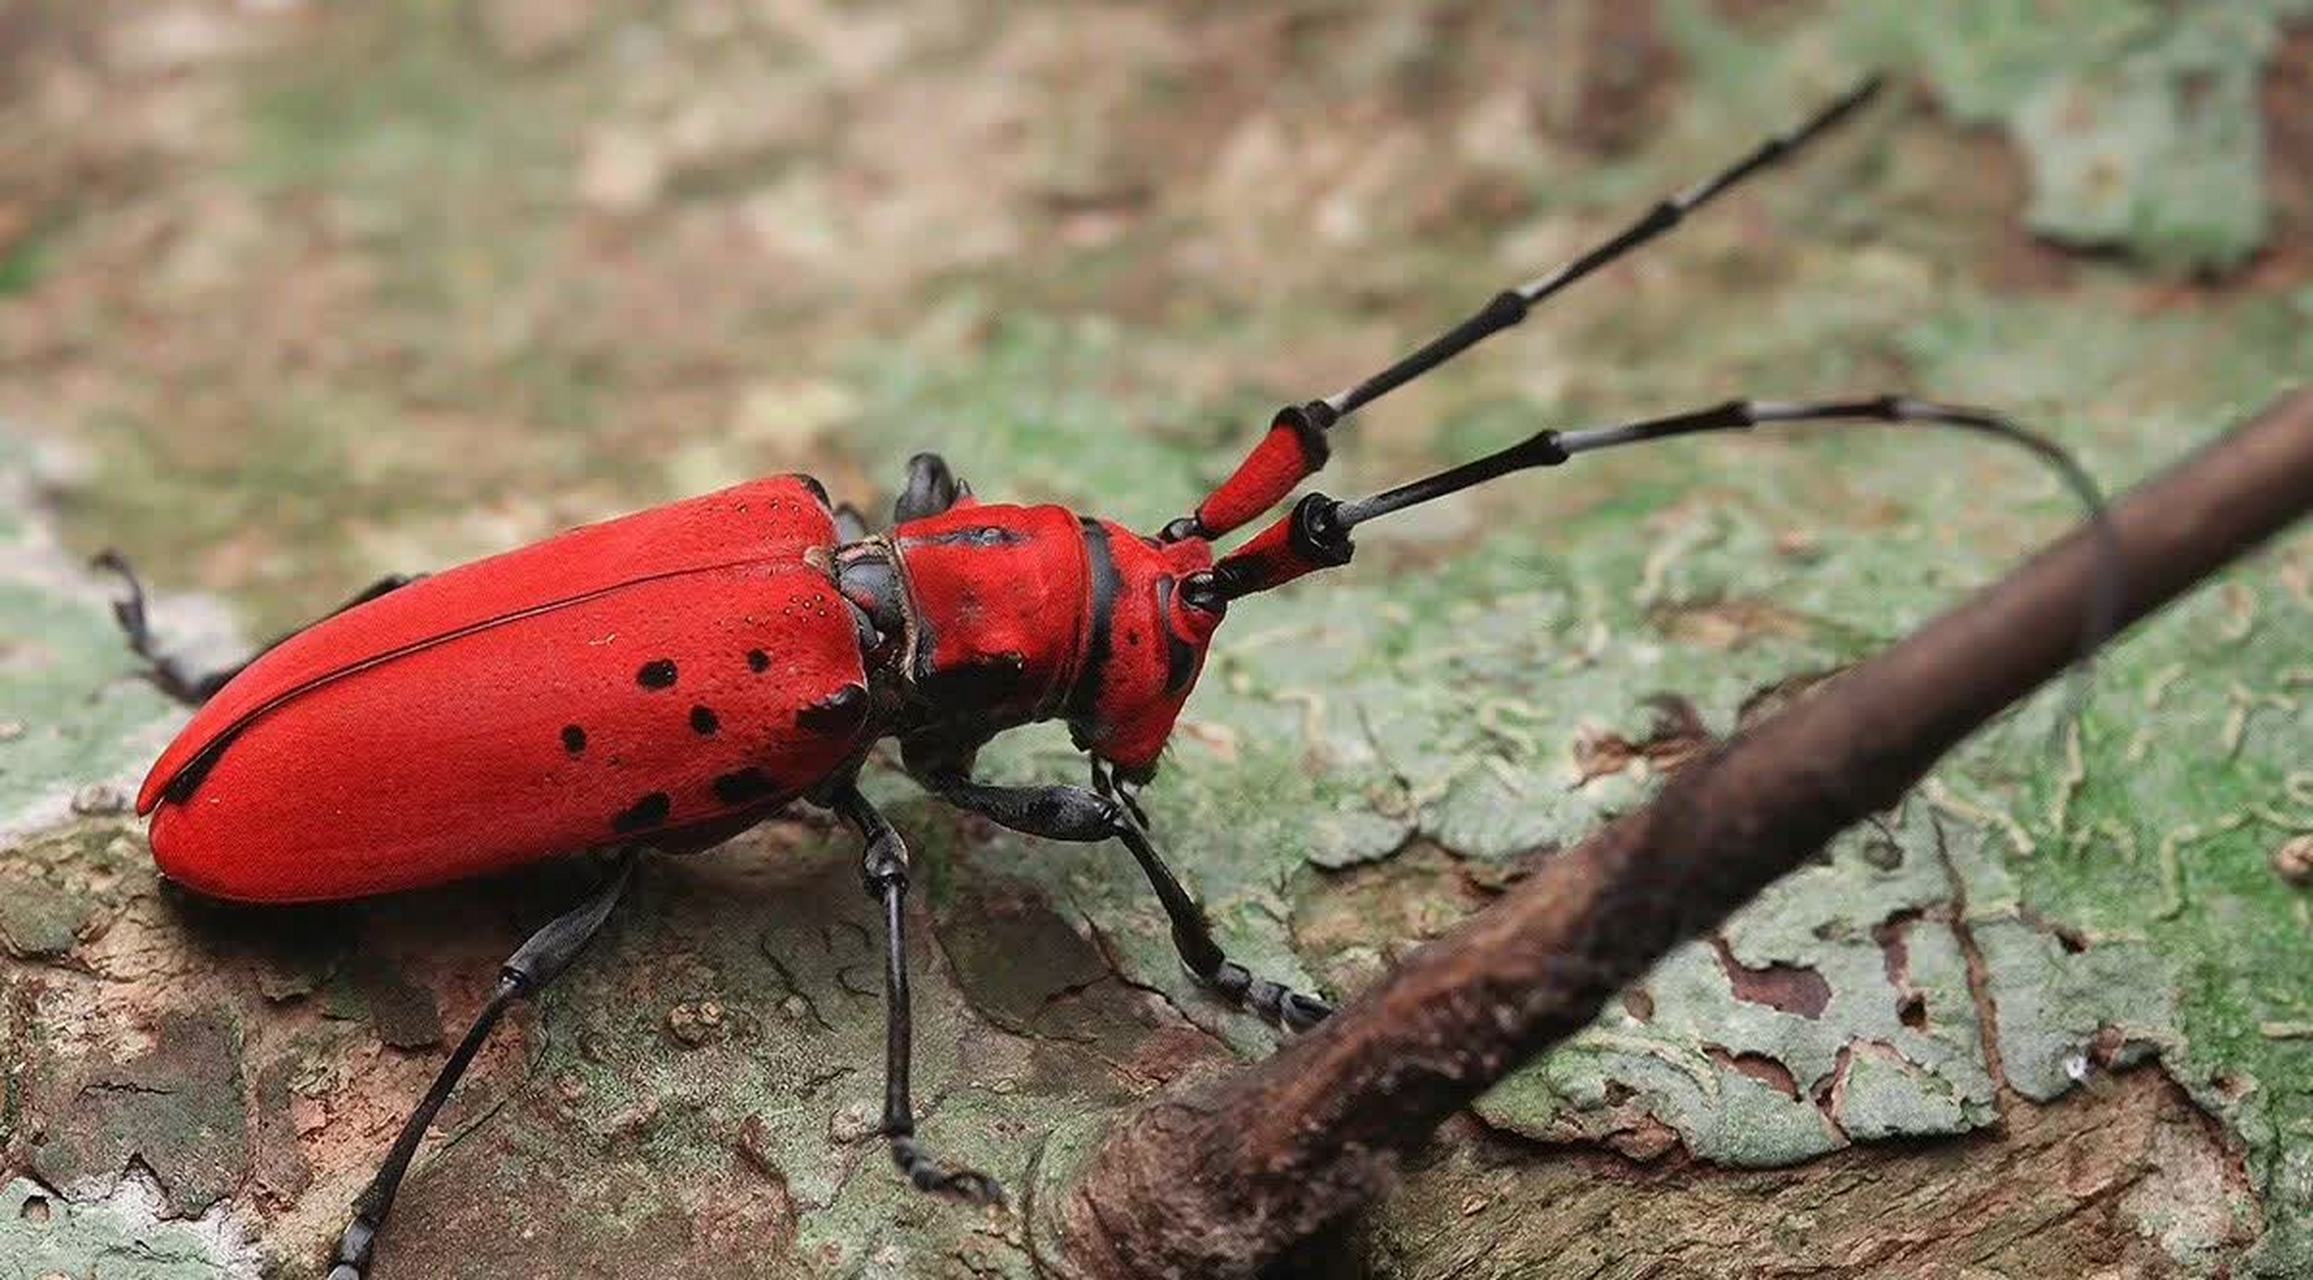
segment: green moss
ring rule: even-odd
[[[48,264],[51,250],[45,238],[37,232],[19,235],[0,252],[0,298],[28,292],[40,281]]]
[[[425,569],[764,462],[720,417],[779,359],[838,370],[849,481],[893,486],[914,449],[940,448],[988,499],[1057,499],[1154,529],[1229,470],[1279,401],[1419,340],[1555,247],[1705,173],[1869,61],[1928,80],[1953,118],[2010,129],[2039,180],[2035,219],[2051,236],[2123,245],[2132,258],[2070,265],[2033,297],[1996,292],[2016,228],[1968,138],[1893,94],[1854,130],[1492,345],[1340,430],[1329,491],[1359,493],[1549,427],[1724,399],[1904,389],[2004,407],[2064,441],[2113,486],[2151,472],[2313,365],[2313,294],[2157,293],[2135,262],[2230,263],[2256,241],[2260,194],[2243,91],[2269,53],[2255,4],[2215,14],[2144,4],[1864,4],[1780,24],[1724,22],[1700,2],[1668,5],[1663,26],[1685,63],[1659,138],[1595,165],[1550,139],[1534,173],[1481,201],[1449,183],[1459,87],[1427,80],[1408,102],[1328,81],[1327,22],[1307,24],[1308,93],[1437,114],[1381,141],[1430,149],[1372,213],[1403,242],[1295,237],[1272,282],[1199,279],[1208,226],[1247,215],[1182,189],[1105,247],[1055,235],[1006,262],[903,283],[844,320],[759,262],[760,312],[655,318],[611,274],[684,287],[685,256],[734,232],[747,183],[836,181],[824,155],[675,184],[665,208],[619,221],[572,208],[581,127],[636,122],[602,104],[626,51],[684,37],[646,22],[548,69],[509,69],[474,50],[466,6],[416,1],[328,15],[311,41],[232,73],[249,129],[219,180],[256,198],[283,253],[345,268],[352,296],[319,361],[157,378],[68,423],[104,470],[70,507],[81,540],[149,548],[167,575],[228,581],[266,626],[298,622],[384,569]],[[2076,514],[2023,458],[1956,435],[1846,427],[1611,454],[1370,530],[1353,568],[1235,608],[1149,804],[1161,839],[1236,956],[1271,977],[1355,985],[1382,969],[1409,939],[1323,909],[1407,847],[1426,851],[1391,919],[1441,920],[1648,795],[1654,695],[1677,694],[1722,734],[1756,691],[1853,660],[1913,627]],[[2082,782],[2047,741],[2061,702],[2036,702],[1961,756],[1929,797],[1774,889],[1712,944],[1685,948],[1569,1049],[1513,1077],[1480,1105],[1489,1124],[1548,1139],[1678,1141],[1725,1165],[1777,1165],[1853,1142],[1969,1132],[1997,1118],[1988,1041],[2033,1097],[2062,1092],[2108,1027],[2132,1036],[2246,1138],[2272,1228],[2262,1262],[2276,1276],[2313,1259],[2307,1045],[2257,1028],[2308,1019],[2304,903],[2262,866],[2310,745],[2277,699],[2303,699],[2301,541],[2148,627],[2101,666],[2082,732]],[[416,1268],[548,1271],[573,1259],[697,1274],[1023,1272],[1017,1229],[931,1205],[896,1183],[873,1136],[882,1030],[875,921],[841,835],[785,828],[645,875],[608,935],[527,1026],[526,1054],[479,1067],[397,1216],[395,1244]],[[1248,1055],[1272,1038],[1189,983],[1136,868],[1116,849],[1044,845],[962,823],[878,765],[867,780],[918,853],[918,1085],[927,1142],[1024,1187],[1194,1046],[1165,1003]],[[31,502],[0,502],[0,721],[0,823],[58,816],[76,784],[135,770],[174,721],[119,654],[99,591],[34,534]],[[21,846],[43,883],[107,910],[151,885],[135,840],[105,823]],[[329,947],[259,955],[249,1009],[367,1006]],[[993,779],[1080,779],[1064,734],[1036,730],[985,753]],[[469,890],[531,925],[584,877]],[[1811,974],[1824,999],[1813,1014],[1763,1003],[1744,971]],[[174,916],[153,931],[226,975],[244,953]],[[33,899],[0,926],[46,955],[67,931]],[[672,1011],[715,1001],[722,1030],[694,1044],[669,1032]],[[332,1022],[300,1056],[368,1050],[369,1027]],[[1171,66],[1149,76],[1167,117],[1195,117]],[[1966,961],[1973,948],[1998,1020],[1979,1019]],[[308,1100],[353,1087],[318,1061]],[[34,241],[50,273],[78,236]]]
[[[2265,0],[2177,9],[2143,0],[2089,0],[2052,6],[2027,0],[1978,0],[1928,7],[1878,0],[1842,10],[1849,43],[1877,58],[1924,68],[1951,114],[1964,122],[2006,126],[2030,168],[2034,194],[2027,218],[2033,230],[2067,244],[2122,247],[2170,270],[2236,268],[2263,242],[2268,224],[2263,177],[2263,131],[2256,98],[2259,78],[2278,44],[2277,25],[2287,6]]]
[[[0,834],[29,831],[63,818],[73,797],[94,783],[108,783],[117,794],[131,788],[176,715],[156,691],[133,678],[133,666],[98,583],[64,555],[41,528],[0,522]],[[34,513],[22,444],[0,430],[0,503],[20,517]]]
[[[1477,859],[1575,840],[1645,794],[1643,769],[1581,782],[1576,747],[1604,736],[1644,740],[1655,693],[1684,695],[1720,730],[1755,689],[1854,659],[1910,629],[2078,512],[2024,456],[1935,433],[1850,428],[1754,442],[1698,442],[1511,483],[1475,504],[1489,532],[1438,564],[1377,526],[1355,568],[1234,609],[1150,810],[1234,953],[1288,981],[1323,963],[1292,945],[1298,865],[1352,866],[1420,835]],[[1858,1139],[1963,1131],[1995,1119],[1958,936],[1941,924],[1911,924],[1909,990],[1925,997],[1927,1028],[1906,1026],[1876,930],[1908,914],[1960,911],[1993,963],[2012,1082],[2034,1097],[2064,1091],[2103,1028],[2155,1049],[2214,1106],[2218,1075],[2254,1075],[2251,1105],[2232,1111],[2276,1196],[2284,1127],[2306,1123],[2289,1043],[2259,1036],[2259,1019],[2301,1018],[2307,950],[2293,900],[2255,857],[2253,827],[2192,848],[2185,881],[2195,910],[2165,915],[2151,856],[2164,832],[2274,803],[2306,743],[2277,703],[2255,714],[2240,749],[2218,752],[2231,684],[2278,693],[2302,607],[2265,569],[2242,574],[2264,601],[2245,643],[2191,639],[2224,624],[2223,594],[2205,594],[2135,638],[2102,667],[2084,728],[2089,780],[2069,801],[2068,833],[2119,823],[2145,851],[2137,864],[2057,846],[2011,864],[2006,826],[1983,831],[1925,802],[1906,809],[1894,868],[1862,837],[1770,894],[1727,934],[1744,964],[1792,963],[1825,977],[1831,1005],[1815,1020],[1739,1000],[1707,947],[1680,952],[1654,976],[1651,1021],[1610,1016],[1601,1035],[1513,1079],[1483,1105],[1489,1120],[1528,1133],[1595,1132],[1615,1080],[1700,1154],[1735,1165],[1789,1161],[1839,1143],[1811,1099],[1838,1079]],[[2119,302],[2126,283],[2092,279],[2061,300],[2005,299],[1949,280],[1871,302],[1853,273],[1876,264],[1814,257],[1776,292],[1781,329],[1747,328],[1706,296],[1667,318],[1642,314],[1584,339],[1651,350],[1644,402],[1663,403],[1737,378],[1766,392],[1838,378],[1846,360],[1903,362],[1920,388],[2011,409],[2073,447],[2114,486],[2147,473],[2282,386],[2313,357],[2301,313],[2284,299],[2245,299],[2221,314],[2140,315]],[[947,421],[984,497],[1087,495],[1104,509],[1176,510],[1230,453],[1138,431],[1104,399],[1077,393],[1115,349],[1106,331],[1010,322],[942,379],[869,365],[887,423]],[[1158,917],[1121,858],[998,837],[971,856],[1043,887],[1099,925],[1128,971],[1245,1048],[1259,1043],[1181,979]],[[2031,835],[2069,768],[2046,741],[2059,702],[2045,699],[1967,752],[1945,783],[1965,811],[2015,810]],[[1444,434],[1458,457],[1528,429],[1546,406],[1485,399]],[[991,776],[1046,779],[1075,771],[1057,734],[1001,742],[985,759]],[[2150,675],[2177,661],[2210,676],[2177,684],[2157,721],[2154,763],[2125,762]],[[1791,1072],[1802,1097],[1791,1100],[1705,1052],[1763,1056]],[[2090,950],[2072,955],[2018,911],[2090,931]],[[1687,618],[1724,608],[1734,638]],[[885,427],[864,444],[897,452],[904,427]],[[1339,432],[1350,472],[1362,466],[1355,429]]]
[[[920,449],[937,448],[963,478],[1010,501],[1062,500],[1096,507],[1101,514],[1151,528],[1189,509],[1213,465],[1233,462],[1217,449],[1209,463],[1161,428],[1191,410],[1160,395],[1127,399],[1113,387],[1127,340],[1113,324],[1090,319],[1068,321],[1039,316],[1006,316],[985,340],[927,361],[909,348],[877,349],[859,357],[856,376],[870,391],[854,450],[861,460],[876,459],[891,472],[882,482],[896,488],[898,462]]]
[[[464,6],[420,0],[396,0],[332,25],[321,48],[276,69],[276,78],[253,94],[248,178],[263,185],[348,191],[405,207],[411,195],[431,204],[473,194],[464,188],[493,177],[504,178],[507,164],[536,159],[535,142],[547,135],[547,124],[513,108],[521,101],[522,82],[505,76],[475,39]]]
[[[0,1269],[0,1275],[26,1280],[53,1275],[95,1275],[133,1277],[137,1280],[212,1280],[221,1275],[248,1272],[251,1264],[246,1251],[225,1231],[204,1223],[155,1220],[156,1208],[127,1195],[106,1203],[78,1203],[57,1198],[26,1178],[0,1186]]]

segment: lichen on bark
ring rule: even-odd
[[[1359,493],[1533,431],[1725,397],[1905,388],[2005,407],[2060,437],[2115,489],[2313,364],[2292,97],[2303,8],[2242,6],[2283,40],[2121,5],[2149,71],[2101,81],[2085,134],[2056,130],[2098,44],[1891,4],[1785,14],[1703,3],[1078,14],[928,2],[897,16],[702,2],[667,5],[352,6],[36,6],[1,102],[0,343],[24,358],[0,365],[0,928],[7,1099],[0,1251],[72,1273],[133,1254],[159,1274],[304,1273],[511,946],[591,882],[584,862],[365,906],[274,912],[206,908],[159,886],[118,796],[176,721],[119,650],[85,554],[117,541],[174,589],[171,626],[270,634],[383,572],[421,570],[743,475],[807,467],[856,500],[889,490],[908,452],[942,448],[985,497],[1059,498],[1154,528],[1225,470],[1278,402],[1329,390],[1731,154],[1872,59],[1910,88],[1835,146],[1346,429],[1326,489]],[[2267,865],[2312,806],[2301,645],[2313,564],[2300,537],[2153,626],[2099,667],[2072,756],[2056,695],[2003,724],[1879,831],[1856,835],[1478,1107],[1341,1248],[1388,1275],[1443,1275],[1472,1258],[1625,1274],[1675,1262],[1868,1270],[1980,1255],[2017,1274],[2062,1274],[2073,1255],[2154,1272],[2313,1267],[2311,1040],[2263,1033],[2313,1020],[2307,899]],[[1844,432],[1670,446],[1514,483],[1372,534],[1349,570],[1235,613],[1149,803],[1161,837],[1241,958],[1271,975],[1347,992],[1648,791],[1684,748],[1902,632],[2072,515],[2020,460],[1923,434]],[[866,1130],[877,1090],[877,980],[848,840],[808,819],[651,869],[583,968],[487,1055],[413,1179],[379,1276],[596,1270],[709,1275],[1029,1271],[1027,1218],[956,1213],[899,1189]],[[1010,838],[936,808],[879,767],[869,782],[918,847],[924,1133],[1024,1190],[1051,1187],[1106,1116],[1272,1042],[1189,984],[1127,857]],[[2176,117],[2112,190],[2070,188],[2142,112]],[[1030,733],[987,753],[997,778],[1078,776],[1061,736]],[[2057,255],[2027,231],[2033,217],[2119,246],[2114,259]],[[2168,270],[2237,260],[2263,217],[2269,249],[2236,276],[2180,288]],[[2097,1136],[2093,1170],[2057,1163]]]

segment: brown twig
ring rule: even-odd
[[[1056,1265],[1086,1277],[1244,1277],[1377,1194],[1439,1124],[1512,1069],[1590,1023],[1605,1000],[1679,943],[1709,929],[1850,825],[1893,804],[1948,750],[1992,716],[2061,671],[2077,656],[2079,629],[2110,545],[2083,528],[1908,639],[1681,770],[1652,803],[1567,851],[1320,1026],[1262,1063],[1192,1093],[1160,1101],[1114,1130],[1042,1222],[1059,1236]],[[2126,574],[2117,618],[2133,624],[2313,509],[2313,390],[2299,390],[2124,499],[2110,514]]]

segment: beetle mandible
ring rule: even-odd
[[[2062,449],[1989,413],[1899,397],[1803,402],[1732,401],[1695,411],[1533,437],[1488,456],[1356,502],[1310,494],[1237,550],[1216,555],[1216,544],[1275,508],[1327,461],[1327,431],[1361,407],[1525,317],[1534,305],[1671,229],[1687,214],[1856,112],[1880,87],[1876,76],[1547,275],[1501,293],[1456,327],[1348,391],[1282,409],[1239,467],[1189,514],[1150,536],[1057,506],[982,505],[935,454],[913,459],[889,529],[877,533],[809,476],[775,477],[583,528],[425,578],[390,578],[234,670],[200,675],[160,652],[147,628],[141,588],[118,555],[98,557],[127,580],[118,621],[157,685],[200,710],[154,766],[137,799],[160,870],[198,894],[272,904],[347,899],[451,881],[596,847],[620,850],[603,888],[527,940],[503,966],[498,986],[358,1198],[333,1260],[331,1280],[359,1280],[424,1133],[498,1020],[559,976],[612,912],[640,851],[690,852],[719,842],[799,800],[829,808],[864,838],[863,879],[885,920],[887,1073],[882,1131],[898,1169],[917,1187],[983,1203],[1002,1199],[993,1178],[936,1160],[916,1138],[911,1098],[904,904],[911,874],[904,840],[854,785],[872,746],[896,738],[905,771],[937,797],[1014,830],[1059,841],[1119,841],[1149,879],[1186,968],[1217,995],[1291,1030],[1306,1029],[1331,1012],[1325,1001],[1247,972],[1217,945],[1195,900],[1165,865],[1133,796],[1150,779],[1231,601],[1349,561],[1359,524],[1511,473],[1621,444],[1764,424],[1843,419],[1940,424],[2009,439],[2049,461],[2093,512],[2097,490]],[[1091,786],[993,786],[973,778],[974,753],[999,732],[1057,718],[1090,759]]]

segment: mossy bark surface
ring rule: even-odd
[[[1844,137],[1339,432],[1329,493],[1361,493],[1532,432],[1724,399],[1907,390],[2001,407],[2058,437],[2118,489],[2313,369],[2313,64],[2303,5],[2085,7],[2060,41],[2010,6],[1618,5],[1072,11],[927,1],[890,12],[729,0],[144,6],[33,2],[0,60],[0,944],[0,1275],[304,1275],[509,949],[593,882],[585,860],[374,903],[279,912],[208,907],[159,885],[122,796],[178,720],[118,647],[87,553],[117,544],[153,574],[170,632],[221,650],[308,618],[384,572],[419,571],[751,474],[807,468],[867,506],[918,448],[940,449],[985,498],[1058,499],[1154,529],[1225,472],[1280,402],[1332,391],[1785,123],[1869,61],[1904,88]],[[1588,1032],[1487,1095],[1390,1199],[1320,1252],[1364,1274],[2303,1274],[2313,1257],[2313,903],[2270,860],[2313,826],[2313,548],[2300,534],[2150,626],[2102,663],[2076,723],[2059,690],[1984,734],[1907,806],[1665,963]],[[1529,477],[1372,529],[1353,566],[1235,610],[1147,806],[1233,953],[1268,975],[1345,993],[1641,797],[1697,742],[1901,634],[2072,518],[2061,492],[2019,458],[1963,438],[1862,427],[1665,445]],[[918,1087],[927,1142],[1006,1178],[1022,1214],[960,1212],[897,1187],[877,1143],[880,976],[851,840],[807,813],[693,858],[655,861],[582,966],[484,1056],[407,1189],[376,1274],[1030,1274],[1034,1212],[1110,1116],[1272,1043],[1189,984],[1127,856],[1018,839],[948,813],[879,765],[867,781],[918,851]],[[996,778],[1079,778],[1064,736],[1031,731],[986,753]]]

